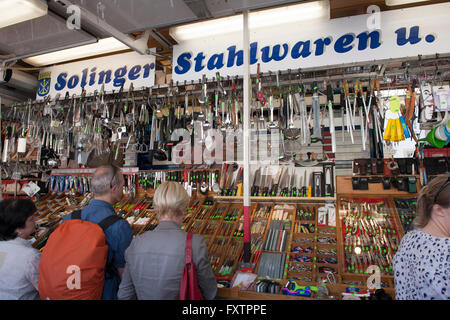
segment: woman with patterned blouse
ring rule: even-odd
[[[418,205],[417,216],[414,222],[415,229],[406,233],[394,258],[394,268],[396,299],[401,300],[430,300],[437,299],[450,300],[450,175],[448,174],[433,179],[420,193],[417,204]]]

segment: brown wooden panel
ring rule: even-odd
[[[422,3],[414,3],[397,6],[387,6],[384,0],[330,0],[330,18],[332,19],[356,15],[365,14],[368,6],[373,5],[378,5],[382,11],[393,10],[411,7],[433,4],[439,3],[450,2],[445,0],[432,0]]]

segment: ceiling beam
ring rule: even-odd
[[[205,0],[183,0],[183,1],[189,8],[197,17],[197,18],[202,19],[212,18],[213,16],[209,10],[206,4]]]
[[[154,56],[167,59],[171,61],[171,58],[160,55],[150,50],[147,45],[148,40],[151,31],[148,30],[143,32],[142,36],[138,39],[135,38],[123,33],[105,21],[99,18],[94,14],[88,10],[83,7],[80,7],[81,12],[83,17],[82,21],[85,21],[93,25],[98,28],[102,31],[115,38],[126,45],[133,50],[143,55],[154,55]],[[68,0],[59,0],[59,2],[64,4],[67,7],[74,4]]]

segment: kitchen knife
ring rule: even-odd
[[[242,184],[242,175],[243,169],[244,168],[240,167],[235,180],[233,186],[231,194],[232,196],[236,196],[237,195],[238,187],[239,184]]]
[[[262,192],[261,196],[265,197],[269,194],[270,188],[268,187],[272,185],[272,175],[270,173],[270,168],[267,168],[267,172],[265,184]]]
[[[284,197],[285,196],[287,195],[288,191],[288,169],[287,169],[285,170],[284,170],[282,178],[280,184],[281,189],[280,196]]]
[[[278,188],[281,176],[283,172],[283,167],[280,167],[276,176],[273,187],[272,187],[270,192],[270,196],[276,196],[278,192]]]
[[[291,181],[291,191],[290,196],[293,197],[297,197],[298,195],[298,184],[297,186],[298,179],[296,179],[295,170],[294,168],[292,173],[293,179],[293,184]]]
[[[257,194],[259,190],[259,185],[261,172],[261,168],[258,168],[255,172],[252,186],[251,193],[252,196],[257,196]]]

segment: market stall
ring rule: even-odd
[[[155,189],[166,180],[183,184],[191,200],[181,229],[204,236],[208,249],[211,266],[219,286],[218,297],[238,299],[313,299],[336,300],[351,296],[367,299],[379,288],[395,299],[393,259],[402,238],[410,229],[416,212],[415,202],[421,189],[436,176],[450,172],[450,90],[449,3],[432,4],[330,19],[330,0],[304,3],[309,16],[303,20],[297,14],[244,10],[243,14],[171,27],[171,58],[135,40],[131,51],[79,61],[38,67],[38,87],[35,97],[1,105],[1,194],[3,198],[28,196],[37,202],[38,227],[32,246],[43,251],[48,237],[66,215],[87,205],[91,199],[90,178],[96,167],[111,163],[120,167],[125,178],[124,197],[115,207],[116,213],[127,220],[136,237],[159,225],[151,203]],[[14,65],[7,58],[2,65],[15,72]],[[161,66],[161,61],[171,61],[171,72]],[[274,20],[263,26],[251,25],[260,20]],[[290,3],[287,11],[303,4]],[[110,31],[104,22],[96,27]]]

